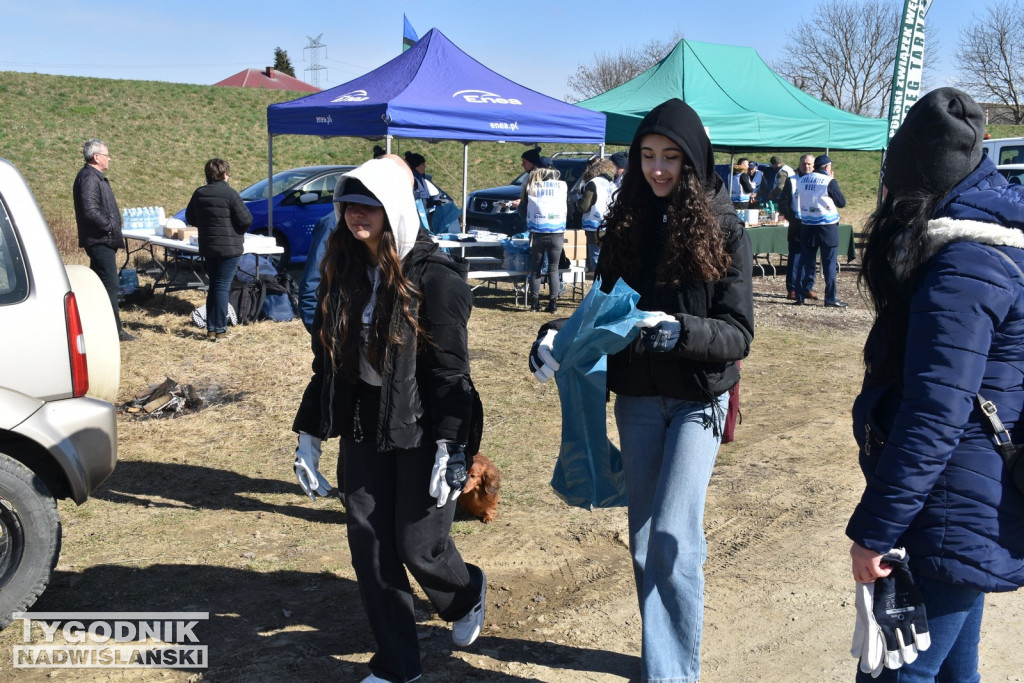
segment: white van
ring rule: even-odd
[[[997,165],[1010,164],[1024,164],[1024,137],[1013,137],[1009,138],[997,138],[984,140],[982,145],[984,154],[991,158]]]

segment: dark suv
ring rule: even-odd
[[[485,230],[510,235],[526,231],[525,221],[510,203],[520,198],[522,185],[526,180],[529,173],[523,172],[508,185],[475,191],[469,194],[467,200],[467,214],[465,230]],[[560,177],[569,186],[567,229],[580,228],[581,217],[574,208],[582,193],[582,176],[587,163],[598,155],[588,152],[559,152],[551,156],[552,164],[560,173]]]

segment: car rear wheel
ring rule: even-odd
[[[4,628],[12,621],[12,613],[28,609],[48,585],[59,557],[61,542],[61,525],[55,501],[41,479],[23,464],[0,452],[0,629]]]

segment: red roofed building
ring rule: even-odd
[[[275,71],[272,67],[267,67],[263,70],[248,68],[213,85],[218,86],[224,86],[258,88],[281,90],[312,92],[320,92],[320,89],[279,71]]]

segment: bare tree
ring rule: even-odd
[[[984,17],[975,16],[968,28],[962,29],[955,58],[959,72],[958,86],[982,100],[988,101],[994,99],[1009,109],[1016,124],[1024,122],[1024,104],[1021,100],[1020,88],[1024,86],[1024,9],[1017,0],[1013,2],[1002,1],[988,5]]]
[[[800,22],[788,33],[789,53],[785,58],[772,65],[773,69],[802,90],[836,107],[865,116],[885,116],[888,110],[900,29],[902,5],[894,0],[827,0],[815,7],[807,19]],[[928,54],[934,53],[935,46],[926,43],[926,64]]]
[[[642,73],[669,54],[681,38],[677,32],[667,41],[652,40],[639,48],[625,48],[617,54],[595,53],[593,63],[579,65],[574,75],[569,77],[567,84],[571,91],[566,99],[571,102],[576,102],[598,95],[622,84]]]

